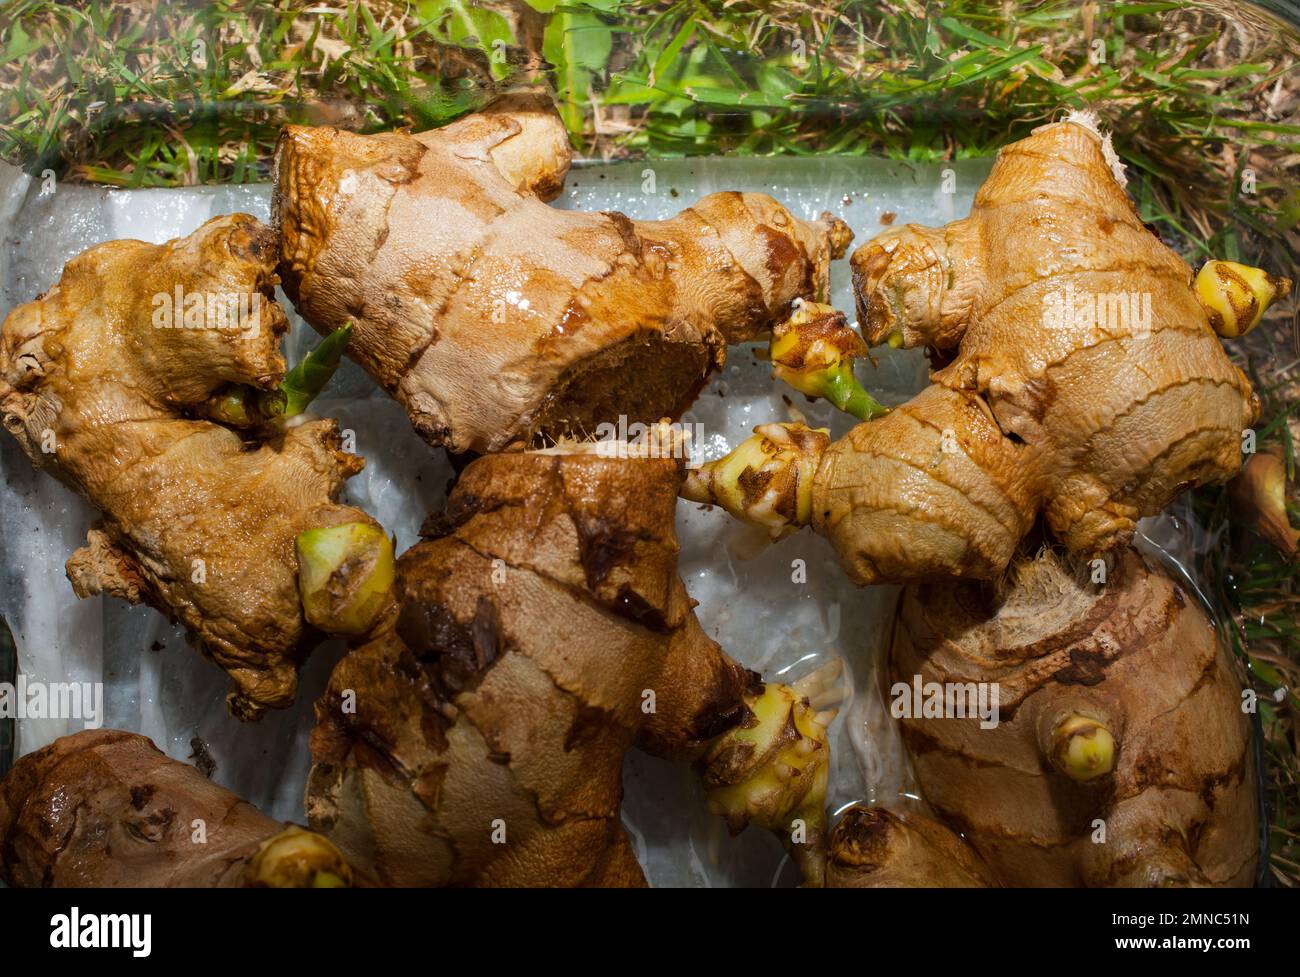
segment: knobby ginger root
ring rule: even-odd
[[[277,822],[207,778],[189,764],[170,759],[142,735],[114,730],[92,730],[70,735],[20,759],[0,784],[0,879],[14,887],[337,887],[351,885],[352,869],[328,839],[298,827]]]
[[[1145,227],[1111,166],[1103,138],[1089,125],[1065,122],[1046,126],[1002,150],[968,217],[938,229],[910,225],[892,229],[857,249],[852,258],[859,321],[868,342],[930,347],[949,363],[932,375],[933,385],[882,418],[858,425],[814,459],[810,451],[799,463],[814,470],[810,523],[833,543],[848,573],[859,583],[905,582],[957,576],[992,580],[1002,574],[1039,512],[1058,539],[1075,555],[1092,556],[1124,546],[1140,517],[1158,512],[1186,487],[1227,480],[1240,468],[1243,432],[1257,417],[1258,402],[1242,372],[1229,361],[1192,286],[1192,270]],[[717,491],[700,501],[716,501],[742,517],[750,513]],[[701,474],[701,480],[729,464],[726,458]],[[745,466],[730,479],[753,480]]]
[[[483,457],[463,470],[443,512],[398,562],[400,607],[391,630],[343,658],[318,706],[307,802],[311,825],[334,840],[357,867],[392,885],[620,886],[645,884],[619,816],[624,755],[633,744],[660,756],[696,762],[711,806],[737,831],[750,821],[780,832],[812,885],[822,879],[828,714],[818,712],[816,689],[768,685],[726,656],[703,632],[678,573],[675,510],[681,463],[666,457],[617,457],[584,445],[532,452],[514,451]]]
[[[269,432],[240,430],[208,420],[239,390],[275,391],[286,370],[278,345],[287,322],[273,295],[276,256],[275,235],[249,215],[214,218],[188,237],[158,245],[126,240],[97,245],[67,263],[60,281],[40,298],[15,309],[4,322],[0,353],[0,414],[31,460],[83,494],[104,516],[66,566],[75,592],[82,597],[103,593],[154,607],[185,625],[201,650],[230,674],[235,686],[228,702],[240,718],[257,718],[266,707],[287,707],[295,696],[297,667],[312,641],[299,604],[295,537],[304,530],[347,523],[374,525],[365,512],[334,503],[346,478],[362,469],[362,460],[343,451],[334,420],[309,420]],[[231,302],[245,314],[231,317]]]
[[[945,826],[924,815],[881,807],[855,805],[844,812],[830,836],[826,883],[830,888],[896,888],[919,887],[969,888],[995,887],[997,883],[988,867],[961,838]]]
[[[284,289],[305,319],[323,333],[356,322],[348,353],[405,408],[420,435],[455,452],[495,450],[533,433],[586,435],[621,416],[647,423],[682,412],[722,360],[726,344],[756,338],[784,316],[795,298],[820,298],[827,290],[829,260],[842,254],[853,235],[834,217],[807,223],[764,194],[726,192],[709,195],[667,221],[632,221],[620,213],[566,211],[547,206],[562,190],[572,153],[562,124],[548,100],[515,94],[439,130],[363,135],[331,128],[286,127],[277,151],[273,211],[281,237]]]
[[[879,420],[858,425],[834,443],[825,431],[794,423],[760,425],[752,436],[725,457],[702,465],[687,477],[682,496],[693,501],[718,504],[737,517],[764,527],[777,539],[809,524],[833,542],[848,573],[861,584],[940,577],[955,573],[988,578],[1001,571],[1032,522],[1032,507],[1020,447],[1002,437],[979,398],[935,385]],[[989,475],[999,471],[1006,480],[999,486]]]
[[[1192,287],[1192,271],[1144,225],[1108,159],[1109,146],[1089,122],[1067,121],[1041,127],[1027,138],[1002,149],[967,218],[937,229],[912,225],[887,232],[857,250],[852,259],[859,322],[869,343],[900,336],[902,345],[933,347],[953,360],[932,376],[937,386],[911,403],[910,422],[899,411],[857,437],[857,448],[828,458],[821,518],[841,554],[861,578],[929,576],[934,571],[988,577],[1004,568],[1032,514],[1041,509],[1050,528],[1072,553],[1092,555],[1121,546],[1132,536],[1137,518],[1157,512],[1188,486],[1228,480],[1240,467],[1243,432],[1257,417],[1258,402],[1242,372],[1229,361]],[[893,563],[900,535],[874,536],[883,518],[896,532],[944,539],[950,552],[923,574],[876,573],[872,567]],[[917,458],[908,427],[926,426],[934,442],[948,429],[974,466],[965,482],[954,477],[953,468],[973,466],[941,454],[928,464]],[[896,469],[901,487],[888,493],[864,488],[885,465]],[[969,420],[943,417],[929,405],[938,399],[959,407]],[[942,511],[934,505],[944,495],[952,496],[956,511]]]
[[[1037,886],[1251,885],[1258,852],[1256,775],[1241,680],[1204,612],[1173,582],[1130,549],[1117,555],[1103,585],[1072,572],[1062,559],[1049,553],[1015,564],[1001,590],[972,581],[909,587],[903,598],[891,653],[890,682],[905,687],[975,689],[978,683],[997,683],[998,724],[991,728],[968,710],[966,718],[902,717],[904,739],[925,798],[937,813],[966,836],[1003,884]]]

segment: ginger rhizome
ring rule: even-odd
[[[37,300],[18,307],[5,319],[0,347],[0,414],[31,460],[79,492],[103,514],[66,566],[73,588],[82,597],[103,593],[152,606],[185,626],[200,649],[229,674],[235,685],[228,702],[240,718],[257,718],[266,707],[286,707],[295,696],[297,667],[313,640],[301,611],[295,537],[306,530],[349,523],[374,525],[364,512],[335,502],[346,478],[362,469],[362,460],[343,451],[335,421],[295,419],[298,423],[266,428],[228,424],[231,401],[245,402],[247,391],[275,393],[286,372],[279,345],[287,320],[274,298],[276,242],[271,230],[245,214],[214,218],[189,236],[160,245],[128,240],[100,244],[68,262],[58,283]]]
[[[146,737],[118,730],[92,730],[70,735],[21,758],[0,784],[0,880],[13,887],[343,887],[352,883],[351,867],[328,839],[296,826],[281,824],[203,776],[194,766],[167,757]]]
[[[937,813],[964,834],[1003,884],[1025,886],[1252,885],[1258,853],[1257,775],[1251,748],[1251,728],[1235,663],[1193,596],[1130,549],[1117,554],[1102,583],[1086,564],[1079,573],[1051,552],[1014,564],[1001,588],[973,581],[922,585],[905,590],[891,650],[889,683],[963,689],[997,683],[999,722],[991,728],[979,718],[904,716],[902,730],[923,795]]]
[[[632,221],[620,213],[567,211],[547,205],[561,192],[572,155],[564,127],[547,99],[511,95],[472,115],[429,133],[363,135],[331,128],[286,127],[276,154],[274,219],[281,236],[283,287],[305,319],[323,333],[356,322],[348,353],[404,407],[421,436],[454,452],[491,451],[536,433],[589,435],[621,415],[647,424],[683,411],[723,359],[726,345],[760,337],[787,313],[794,298],[821,298],[827,290],[829,261],[843,253],[853,235],[834,217],[805,223],[766,194],[715,192],[666,221]]]
[[[1294,560],[1300,547],[1300,531],[1291,525],[1287,504],[1287,462],[1281,449],[1274,448],[1253,454],[1229,487],[1229,497],[1233,510],[1233,521],[1248,528],[1269,542],[1288,560]]]
[[[932,818],[910,811],[855,805],[843,813],[830,835],[826,886],[832,888],[986,888],[998,885],[992,873],[979,857],[956,833]]]
[[[1137,519],[1158,512],[1186,487],[1228,480],[1241,465],[1243,433],[1255,419],[1258,403],[1244,375],[1227,357],[1194,288],[1190,268],[1144,226],[1118,175],[1109,145],[1090,125],[1071,121],[1046,126],[1002,150],[968,217],[937,229],[913,225],[892,229],[859,248],[852,257],[859,322],[869,343],[928,347],[943,366],[932,374],[933,385],[882,418],[859,425],[826,449],[815,463],[810,523],[833,543],[850,575],[862,584],[958,577],[993,579],[1002,573],[1038,514],[1073,555],[1090,556],[1116,549],[1132,537]],[[725,459],[700,475],[706,481]]]
[[[628,886],[645,884],[620,818],[624,754],[633,746],[698,765],[710,806],[736,831],[751,821],[780,833],[811,884],[820,883],[824,858],[824,801],[828,752],[819,687],[770,685],[729,658],[702,630],[677,570],[675,511],[681,462],[665,457],[616,457],[584,445],[535,452],[511,451],[479,458],[462,472],[443,512],[426,526],[425,539],[399,558],[399,604],[390,630],[341,659],[318,706],[307,804],[311,825],[333,839],[358,868],[389,885]]]
[[[1243,432],[1257,417],[1257,401],[1243,373],[1230,362],[1193,290],[1190,267],[1145,227],[1119,176],[1110,144],[1087,122],[1066,121],[1038,128],[1032,135],[1003,149],[966,218],[936,230],[912,225],[885,233],[857,250],[852,260],[859,321],[869,343],[900,333],[904,347],[926,346],[953,357],[933,378],[940,390],[927,394],[963,407],[948,423],[918,406],[912,413],[940,430],[949,425],[961,450],[920,468],[901,455],[907,432],[891,429],[892,416],[860,441],[861,450],[896,459],[936,496],[949,487],[973,503],[961,519],[917,508],[910,519],[922,533],[938,522],[955,546],[947,571],[985,576],[1004,567],[1024,529],[1020,520],[974,520],[977,493],[1000,498],[1000,508],[1018,508],[1027,489],[1030,516],[1041,509],[1050,528],[1072,553],[1090,555],[1115,548],[1131,538],[1137,519],[1159,511],[1188,486],[1227,480],[1240,468]],[[826,475],[830,512],[824,519],[843,555],[869,572],[875,546],[855,529],[856,497],[867,465],[841,454]],[[967,487],[947,477],[958,452],[977,465],[978,485]],[[902,509],[905,494],[890,499]]]

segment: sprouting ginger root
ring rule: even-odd
[[[921,395],[987,404],[982,421],[951,428],[960,446],[1002,438],[991,457],[972,457],[980,470],[978,491],[1017,508],[1027,487],[1031,514],[1042,508],[1049,527],[1072,553],[1089,556],[1120,547],[1131,538],[1137,518],[1158,512],[1186,487],[1229,479],[1240,467],[1242,432],[1257,417],[1258,403],[1246,379],[1227,357],[1194,291],[1189,267],[1144,226],[1121,181],[1110,145],[1088,120],[1049,124],[1001,151],[967,218],[937,229],[909,226],[889,231],[858,249],[852,260],[859,321],[869,343],[900,334],[902,346],[931,346],[955,358],[933,376],[941,390]],[[825,475],[827,523],[833,527],[860,508],[858,487],[879,458],[896,459],[931,499],[951,487],[977,505],[973,489],[951,483],[943,466],[917,467],[903,456],[911,448],[906,433],[892,428],[893,415],[859,439],[855,455],[840,454]],[[1006,523],[999,544],[975,521],[942,517],[918,507],[902,491],[867,505],[909,512],[909,523],[923,534],[935,520],[969,548],[946,567],[953,574],[988,576],[1006,566],[1024,523]],[[851,561],[871,563],[878,543],[858,532],[840,531],[830,537]],[[914,401],[913,417],[939,430],[944,422]]]
[[[795,298],[819,298],[827,291],[829,261],[842,255],[853,234],[833,216],[806,223],[764,194],[728,192],[711,194],[667,221],[632,221],[620,213],[564,211],[547,206],[561,192],[572,153],[564,129],[549,100],[515,94],[441,129],[415,134],[361,135],[332,128],[286,127],[277,150],[273,210],[281,238],[283,287],[305,319],[324,333],[356,321],[349,354],[405,408],[421,437],[454,452],[490,452],[534,433],[587,435],[621,415],[647,424],[683,411],[723,359],[727,344],[757,338],[784,315]]]
[[[239,718],[255,719],[268,707],[287,707],[295,696],[297,669],[310,640],[299,602],[295,538],[303,530],[349,523],[374,525],[365,512],[334,503],[346,478],[362,469],[362,460],[343,451],[335,421],[314,419],[268,432],[236,429],[209,420],[242,391],[275,391],[286,370],[278,345],[287,322],[274,297],[276,249],[274,233],[248,215],[213,218],[192,235],[160,245],[124,240],[95,246],[67,263],[60,281],[40,298],[15,309],[4,322],[0,354],[0,414],[31,460],[83,494],[104,516],[68,563],[68,575],[79,597],[103,593],[154,607],[186,625],[201,650],[228,673],[236,686],[228,701]]]
[[[968,217],[938,229],[910,225],[890,230],[862,246],[852,256],[859,323],[869,343],[929,347],[949,363],[933,375],[934,384],[885,417],[861,424],[802,466],[813,465],[811,524],[832,542],[851,577],[864,584],[964,577],[993,580],[1003,572],[1039,513],[1072,555],[1093,556],[1124,546],[1140,518],[1163,509],[1185,487],[1228,480],[1240,467],[1243,432],[1257,416],[1258,402],[1242,372],[1229,361],[1194,290],[1190,268],[1144,227],[1112,165],[1109,144],[1089,125],[1069,121],[1046,126],[1002,150]]]
[[[1251,885],[1258,853],[1256,780],[1249,722],[1233,661],[1198,605],[1162,572],[1149,567],[1135,551],[1117,553],[1103,583],[1094,583],[1095,570],[1073,571],[1063,558],[1050,553],[1014,564],[1001,589],[972,581],[911,587],[904,593],[891,652],[890,691],[911,708],[901,710],[903,733],[922,792],[937,814],[961,831],[1003,884],[1021,886]],[[915,688],[929,695],[938,689],[957,690],[967,717],[916,714]],[[996,727],[969,705],[978,682],[998,690]]]
[[[1004,438],[981,398],[935,384],[881,419],[857,425],[833,443],[826,429],[813,429],[800,422],[764,424],[729,454],[689,471],[681,495],[688,500],[720,506],[733,515],[766,530],[775,541],[809,525],[832,540],[850,577],[862,584],[944,577],[954,572],[979,578],[996,576],[1011,558],[1015,547],[1033,523],[1032,486],[1023,447]],[[835,321],[824,328],[837,333],[851,329],[842,314],[825,307],[820,318]],[[1003,484],[996,484],[987,473],[1002,472]]]
[[[1032,524],[1036,500],[1031,456],[1025,446],[1003,436],[983,399],[974,394],[934,384],[880,420],[859,424],[827,448],[814,472],[812,526],[831,541],[851,579],[863,584],[963,576],[991,579],[1001,573]]]
[[[118,730],[91,730],[70,735],[20,759],[0,784],[0,880],[14,887],[342,887],[352,884],[352,870],[337,849],[321,835],[273,820],[227,790],[209,781],[193,766],[168,758],[146,737]]]
[[[389,631],[342,658],[318,707],[307,801],[310,823],[336,843],[359,869],[388,885],[633,886],[646,882],[619,817],[624,754],[634,745],[661,756],[696,762],[711,806],[735,831],[752,822],[779,831],[810,884],[820,884],[824,858],[824,802],[828,749],[817,687],[769,685],[727,657],[703,632],[678,573],[674,513],[681,463],[669,457],[608,457],[591,444],[485,456],[463,470],[442,514],[425,527],[426,538],[399,559],[400,608]]]
[[[995,887],[997,883],[988,867],[960,837],[938,821],[920,814],[887,808],[856,805],[844,812],[830,835],[826,882],[827,888],[908,888],[912,887],[971,888]]]
[[[975,577],[994,576],[1010,559],[1014,546],[1030,527],[1032,511],[1018,447],[1001,436],[979,399],[935,385],[880,420],[858,425],[833,443],[825,429],[812,429],[800,422],[760,425],[753,435],[726,456],[704,464],[689,474],[682,489],[684,499],[719,505],[737,517],[765,528],[776,540],[810,524],[834,543],[850,577],[863,584],[946,576],[956,565]],[[993,468],[1006,472],[1007,483],[993,487],[984,474]],[[882,431],[889,437],[894,458],[879,448]],[[853,471],[859,481],[850,484],[844,469]]]

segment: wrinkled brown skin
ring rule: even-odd
[[[887,808],[856,805],[845,812],[831,833],[826,882],[828,888],[984,888],[998,885],[992,874],[979,857],[959,836],[937,821],[920,814]]]
[[[589,434],[621,415],[646,423],[681,414],[725,355],[725,345],[762,335],[787,313],[793,299],[825,295],[830,258],[842,255],[852,235],[836,218],[804,223],[767,195],[732,192],[711,194],[666,222],[636,222],[619,213],[564,211],[547,206],[562,190],[572,154],[564,128],[548,99],[515,94],[439,130],[363,135],[332,128],[286,126],[275,157],[274,220],[281,237],[283,286],[302,316],[323,334],[355,322],[348,354],[404,406],[421,436],[454,452],[491,452],[536,432]]]
[[[1055,555],[1015,564],[1001,597],[976,581],[908,588],[902,602],[891,655],[891,682],[998,682],[1002,722],[994,729],[980,729],[979,719],[902,719],[904,738],[925,798],[939,815],[963,834],[1004,884],[1016,886],[1247,886],[1253,882],[1258,847],[1256,783],[1249,718],[1242,711],[1241,680],[1205,614],[1180,587],[1130,549],[1120,552],[1104,586],[1078,580]],[[1102,720],[1116,739],[1114,769],[1097,780],[1077,784],[1046,759],[1051,729],[1071,712]],[[1105,821],[1105,843],[1093,843],[1094,819]]]
[[[251,436],[200,418],[232,383],[275,389],[286,369],[278,344],[287,322],[274,297],[276,252],[274,235],[252,217],[239,214],[213,219],[191,235],[159,246],[126,239],[95,246],[67,263],[60,281],[40,298],[14,309],[4,322],[0,353],[0,414],[32,461],[84,495],[104,516],[68,563],[68,576],[79,597],[102,593],[149,605],[187,626],[200,649],[232,677],[231,710],[242,719],[258,718],[266,707],[286,707],[294,700],[298,665],[308,644],[299,601],[294,537],[305,528],[371,519],[359,510],[334,504],[345,479],[363,467],[361,459],[343,452],[334,420],[311,420],[250,445]],[[262,300],[260,328],[255,331],[156,328],[153,296],[172,293],[179,284],[187,293],[258,294]],[[195,582],[196,560],[202,560],[206,581]]]
[[[244,870],[262,843],[286,828],[232,793],[206,779],[194,766],[168,758],[145,736],[117,730],[89,730],[58,739],[49,746],[20,758],[0,785],[0,880],[13,887],[237,887],[247,884]],[[195,821],[203,821],[207,843],[195,843]]]
[[[932,375],[935,385],[884,419],[862,424],[828,453],[818,480],[817,526],[830,537],[851,575],[861,583],[900,582],[958,576],[993,579],[1002,573],[1039,510],[1056,536],[1075,555],[1092,556],[1125,545],[1139,518],[1159,511],[1186,487],[1228,480],[1241,466],[1241,434],[1257,417],[1258,402],[1243,374],[1229,361],[1192,289],[1192,270],[1143,225],[1130,197],[1112,172],[1100,137],[1085,125],[1067,122],[1045,126],[1002,150],[968,217],[937,229],[910,225],[888,231],[859,248],[852,257],[858,320],[873,345],[900,331],[905,347],[934,347],[949,364]],[[1070,286],[1077,295],[1150,295],[1150,330],[1112,314],[1110,324],[1060,325],[1048,321],[1049,299],[1065,297]],[[961,450],[940,450],[945,429]]]
[[[307,801],[311,826],[332,839],[355,865],[389,885],[562,886],[638,886],[646,884],[619,817],[624,755],[634,745],[662,757],[699,761],[711,739],[753,718],[741,696],[763,690],[758,677],[730,659],[702,630],[676,568],[675,501],[680,464],[665,458],[602,458],[593,453],[511,452],[483,457],[464,470],[443,514],[426,527],[427,537],[399,559],[400,614],[393,631],[348,654],[336,668],[318,709]],[[706,782],[743,782],[753,769],[730,753],[702,772]],[[493,829],[502,827],[506,844],[493,844]],[[652,691],[654,711],[642,709]]]

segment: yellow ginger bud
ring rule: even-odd
[[[291,824],[284,830],[262,842],[245,870],[243,884],[247,887],[291,888],[333,888],[350,887],[352,883],[351,868],[339,850],[324,836]]]
[[[1195,278],[1195,291],[1198,300],[1206,312],[1214,329],[1220,336],[1231,338],[1242,336],[1254,329],[1271,303],[1288,294],[1291,287],[1291,279],[1275,277],[1260,269],[1229,261],[1214,260],[1207,262]]]
[[[680,495],[688,500],[719,505],[735,517],[767,529],[773,539],[781,538],[810,523],[812,512],[812,492],[815,474],[822,455],[830,441],[827,429],[812,429],[801,423],[771,423],[757,427],[754,434],[727,455],[689,471]]]
[[[330,634],[359,635],[368,631],[391,602],[395,576],[395,562],[392,542],[378,526],[359,521],[304,531],[297,536],[296,544],[299,567],[299,586],[305,618],[314,626]]]
[[[1068,777],[1080,783],[1094,780],[1107,774],[1113,769],[1115,754],[1115,740],[1106,725],[1097,719],[1073,712],[1057,723],[1052,735],[1050,758],[1054,766]]]
[[[853,359],[867,354],[867,347],[842,313],[828,305],[796,300],[791,316],[774,328],[770,351],[773,377],[788,384],[808,396],[826,398],[838,408],[864,421],[882,415],[888,411],[873,399],[858,382],[853,372]]]

